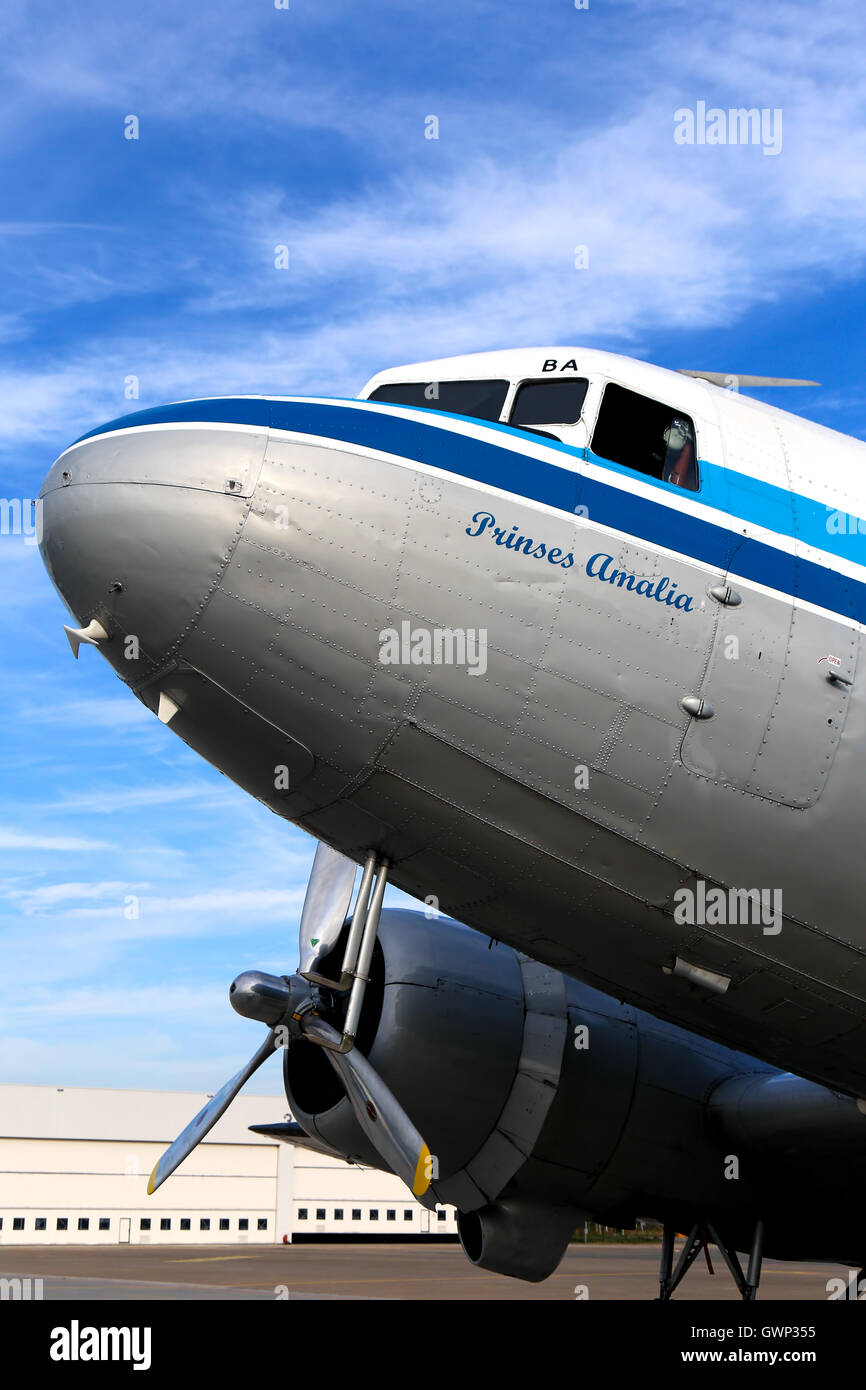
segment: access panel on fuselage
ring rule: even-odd
[[[694,508],[695,494],[601,456],[593,448],[579,471],[573,569],[563,595],[552,634],[536,675],[534,709],[524,714],[523,730],[571,752],[575,778],[569,804],[594,819],[629,834],[651,815],[677,758],[687,717],[680,701],[699,690],[712,647],[718,611],[707,590],[725,580],[727,534],[718,532],[715,552],[701,546],[705,536]],[[695,413],[694,398],[690,408],[702,458],[719,456],[716,423]]]
[[[713,710],[713,718],[692,721],[682,745],[682,761],[692,772],[763,798],[800,808],[814,804],[822,790],[838,742],[847,705],[845,686],[827,679],[828,657],[838,657],[847,671],[852,653],[838,652],[840,627],[814,610],[814,599],[824,596],[820,569],[806,559],[785,441],[777,417],[732,394],[714,393],[722,432],[733,543],[727,580],[734,601],[723,605],[713,650],[700,693]],[[834,576],[834,584],[844,601],[845,580]]]

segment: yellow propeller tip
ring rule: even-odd
[[[147,1195],[152,1195],[155,1190],[156,1185],[155,1181],[158,1164],[157,1163],[152,1171],[147,1186]]]
[[[416,1167],[412,1189],[414,1195],[419,1198],[426,1193],[430,1185],[432,1170],[431,1155],[428,1147],[425,1143],[421,1149]]]

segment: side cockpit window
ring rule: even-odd
[[[696,438],[693,421],[682,412],[610,382],[605,388],[592,441],[592,452],[602,458],[671,484],[696,491],[699,484],[697,468]]]
[[[530,427],[538,425],[572,425],[580,420],[588,385],[587,379],[573,378],[567,379],[526,382],[518,387],[509,422],[513,427]]]
[[[386,383],[375,389],[367,399],[372,401],[437,410],[492,421],[498,421],[509,389],[508,380],[487,380],[399,383]]]

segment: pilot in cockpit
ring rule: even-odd
[[[693,432],[689,421],[675,416],[663,433],[666,451],[662,472],[662,481],[694,490],[696,485],[695,456],[695,444]]]

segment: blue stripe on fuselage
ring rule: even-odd
[[[121,417],[82,435],[82,440],[112,431],[149,425],[187,422],[248,424],[314,435],[399,455],[573,514],[580,503],[592,520],[775,590],[798,597],[849,619],[866,622],[866,584],[697,516],[679,506],[671,507],[615,486],[601,478],[541,460],[461,432],[437,427],[434,410],[429,422],[392,412],[395,407],[359,409],[349,401],[331,404],[251,397],[206,399],[157,407]],[[668,493],[674,491],[681,503],[693,496],[714,508],[787,537],[795,534],[809,545],[862,562],[866,559],[866,537],[829,531],[830,509],[821,503],[702,460],[700,493],[692,494],[642,475],[640,479]],[[535,443],[630,479],[634,472],[564,443],[535,436]],[[506,425],[475,421],[515,439],[528,439],[524,432]]]

